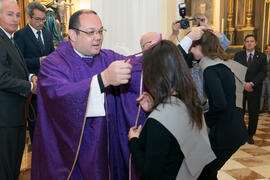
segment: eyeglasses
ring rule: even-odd
[[[80,32],[82,32],[90,36],[91,37],[92,37],[96,34],[103,35],[103,33],[107,31],[106,29],[101,29],[97,31],[98,30],[92,30],[87,32],[87,31],[82,30],[75,28],[70,28],[76,30]]]
[[[45,22],[46,20],[46,18],[43,18],[33,17],[31,18],[39,22]]]

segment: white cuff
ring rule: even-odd
[[[33,89],[33,84],[34,83],[30,82],[31,86],[31,92]]]
[[[86,117],[94,117],[105,116],[104,98],[104,93],[101,93],[99,84],[97,79],[97,75],[96,75],[94,76],[93,76],[91,85],[90,89],[90,93],[87,108]]]
[[[185,36],[180,42],[179,44],[188,55],[189,48],[190,48],[192,44],[192,40],[187,36]]]
[[[32,82],[32,76],[35,74],[30,73],[28,77],[29,82]]]

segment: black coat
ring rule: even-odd
[[[222,64],[217,64],[219,65],[210,66],[205,69],[203,74],[204,82],[204,89],[209,101],[209,111],[204,114],[207,125],[210,129],[209,137],[211,144],[214,149],[228,149],[226,150],[237,148],[244,144],[246,141],[248,136],[244,122],[244,117],[242,109],[238,108],[235,104],[236,100],[235,91],[236,88],[235,83],[235,78],[233,73],[229,68]]]
[[[204,91],[208,99],[209,103],[209,111],[204,114],[206,123],[210,129],[209,136],[212,148],[217,149],[223,149],[229,150],[237,148],[244,144],[247,140],[248,136],[246,128],[244,122],[244,117],[242,109],[236,107],[235,102],[236,102],[235,89],[235,82],[234,75],[229,68],[224,65],[220,64],[219,65],[211,66],[205,69],[203,74],[204,84]],[[192,53],[186,53],[179,44],[178,47],[190,68],[192,67],[192,61],[195,60]]]
[[[253,82],[254,84],[254,88],[253,86],[254,91],[259,90],[261,89],[263,80],[265,79],[266,75],[266,65],[267,67],[266,55],[263,53],[256,51],[255,51],[252,62],[251,66],[247,71],[245,78],[245,81],[248,82]],[[248,67],[246,51],[242,51],[235,54],[234,60],[247,67]]]
[[[0,89],[0,127],[13,127],[18,126],[25,125],[26,122],[24,116],[24,104],[31,91],[31,85],[28,79],[28,71],[25,63],[22,56],[16,47],[12,43],[11,41],[1,28],[0,31]]]
[[[41,50],[36,37],[35,36],[32,30],[28,24],[27,26],[26,26],[20,30],[14,33],[14,39],[16,43],[21,51],[26,62],[29,72],[37,75],[39,71],[40,67],[40,62],[39,58],[43,56],[46,56],[55,50],[54,49],[53,40],[51,34],[44,27],[42,30],[43,38],[44,40],[45,50],[43,53]]]

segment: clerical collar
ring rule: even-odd
[[[12,37],[13,36],[6,31],[0,26],[0,27],[8,37],[10,40]]]
[[[82,54],[75,49],[73,48],[76,53],[82,58],[93,58],[93,56],[86,56]]]

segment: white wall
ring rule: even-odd
[[[91,0],[71,0],[72,3],[74,3],[74,10],[76,11],[80,9],[90,9],[90,6]]]
[[[140,46],[139,44],[140,38],[144,33],[152,31],[157,32],[161,32],[161,0],[91,0],[91,9],[96,11],[100,17],[103,23],[104,28],[108,30],[107,31],[104,36],[103,48],[113,49],[123,54],[127,55],[140,51]]]

